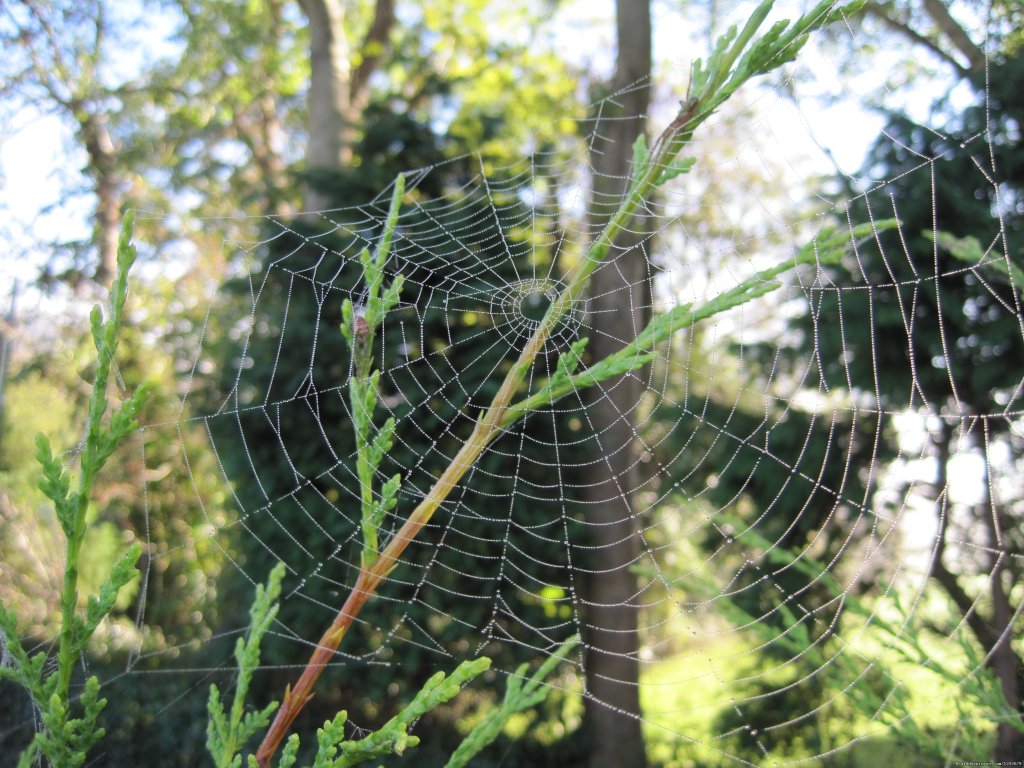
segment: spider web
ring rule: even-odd
[[[932,154],[890,143],[917,156],[899,175],[880,180],[850,179],[860,189],[823,198],[769,198],[738,188],[728,201],[701,185],[716,166],[700,159],[692,175],[669,184],[632,224],[641,244],[610,259],[646,258],[648,306],[630,306],[638,286],[622,285],[622,311],[663,312],[683,302],[701,303],[791,254],[822,225],[902,217],[900,185],[926,179],[933,237],[946,228],[936,167],[953,157],[970,157],[977,177],[963,186],[988,189],[996,203],[975,261],[950,259],[938,246],[927,261],[913,255],[919,233],[902,226],[892,236],[853,241],[841,268],[803,268],[781,275],[782,289],[678,333],[650,365],[629,375],[642,395],[621,414],[633,428],[629,444],[611,444],[591,418],[594,401],[614,402],[619,379],[576,392],[528,416],[491,445],[441,507],[346,638],[327,673],[351,681],[381,668],[392,678],[453,667],[461,658],[497,654],[500,671],[511,675],[519,661],[541,658],[578,633],[584,641],[553,686],[606,707],[588,688],[595,583],[629,572],[636,593],[620,606],[638,626],[641,715],[656,757],[667,763],[694,755],[728,764],[784,763],[832,753],[870,735],[906,734],[917,723],[929,725],[953,755],[979,715],[959,701],[986,673],[970,616],[991,612],[992,588],[1021,567],[1013,511],[1018,508],[1021,372],[1015,365],[1024,341],[1019,285],[1006,266],[1008,210],[986,125],[967,141],[933,130]],[[349,357],[338,329],[341,302],[365,298],[357,257],[379,239],[390,196],[387,188],[366,204],[259,222],[260,239],[232,247],[255,270],[237,281],[190,362],[179,430],[204,433],[235,511],[228,519],[209,514],[209,538],[251,584],[264,581],[270,564],[282,559],[289,573],[267,669],[298,669],[340,606],[360,567],[359,502],[348,408]],[[581,143],[501,167],[475,155],[405,174],[407,192],[387,272],[406,277],[400,305],[384,321],[375,349],[382,390],[375,422],[396,418],[396,446],[376,481],[401,474],[400,503],[379,530],[385,542],[450,461],[563,284],[562,276],[599,231],[587,216],[588,152],[611,151],[599,118]],[[619,332],[613,320],[583,301],[560,323],[531,370],[525,395],[539,390],[570,343]],[[625,508],[640,557],[624,562],[594,544],[593,506]],[[800,152],[776,136],[768,150],[751,137],[730,162],[799,176]],[[642,479],[627,508],[622,494],[632,481],[601,469],[621,451]],[[942,571],[964,575],[968,613],[934,585]],[[1021,610],[1019,585],[1004,590],[1000,631],[1008,635]],[[751,108],[763,128],[787,103],[762,91]],[[848,727],[794,752],[792,738],[846,720]],[[730,112],[705,125],[703,134],[729,133]],[[710,235],[703,228],[713,214],[727,222]],[[909,692],[930,679],[928,702]],[[984,335],[999,326],[998,344]]]

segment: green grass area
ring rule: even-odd
[[[889,647],[882,632],[874,627],[843,632],[842,654],[850,654],[858,670],[885,668],[887,675],[867,674],[856,681],[830,686],[821,710],[811,714],[815,705],[809,700],[792,714],[810,714],[804,721],[784,725],[768,737],[746,735],[746,742],[764,748],[758,761],[749,751],[741,751],[741,734],[724,733],[720,717],[735,707],[739,720],[760,703],[751,697],[757,680],[769,682],[775,691],[797,678],[829,674],[815,666],[772,662],[753,652],[749,637],[724,631],[694,641],[674,655],[646,664],[642,678],[641,695],[649,757],[659,768],[713,768],[736,765],[738,756],[761,765],[799,765],[850,768],[876,768],[881,765],[914,768],[944,764],[935,751],[902,736],[890,725],[900,717],[895,696],[886,700],[896,681],[905,693],[906,711],[934,744],[955,751],[960,729],[991,734],[994,729],[977,703],[932,668],[905,660]],[[965,677],[968,672],[965,658],[954,641],[931,639],[925,645],[931,659]],[[858,686],[880,685],[883,705],[873,715],[858,709],[851,696]]]

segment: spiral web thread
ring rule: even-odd
[[[956,700],[980,672],[985,653],[963,660],[971,624],[928,579],[938,548],[948,569],[961,574],[977,610],[987,612],[989,584],[1022,565],[1011,513],[1020,503],[1016,449],[1021,436],[1021,371],[999,365],[1024,344],[1019,285],[996,274],[1007,250],[1005,217],[996,209],[978,262],[910,262],[905,247],[917,234],[901,228],[895,240],[851,243],[845,271],[804,268],[781,275],[782,289],[679,333],[651,365],[632,373],[644,394],[627,415],[634,427],[632,445],[596,445],[588,405],[621,384],[605,382],[532,414],[492,445],[447,500],[339,649],[332,672],[350,681],[377,664],[403,676],[410,653],[429,672],[502,647],[518,661],[540,658],[578,632],[585,642],[554,686],[578,693],[584,688],[590,583],[629,568],[638,588],[628,605],[639,624],[642,718],[671,755],[712,754],[725,763],[787,762],[786,735],[847,717],[855,728],[816,750],[825,754],[864,737],[904,730],[915,718],[940,728],[948,747],[976,724]],[[337,610],[358,570],[360,539],[347,399],[348,353],[337,329],[342,298],[359,305],[358,252],[377,243],[390,194],[361,205],[316,213],[294,223],[266,217],[259,241],[237,246],[237,253],[264,265],[249,277],[244,311],[222,325],[237,338],[219,388],[199,373],[217,360],[207,335],[192,362],[180,429],[204,431],[236,508],[229,520],[210,519],[209,535],[249,581],[264,581],[264,565],[281,558],[290,570],[283,603],[302,605],[316,625],[289,623],[285,610],[273,634],[298,667]],[[562,271],[596,235],[585,216],[588,176],[575,156],[553,151],[504,168],[474,156],[406,174],[407,194],[388,267],[406,278],[402,301],[383,325],[376,355],[383,388],[375,422],[398,419],[396,454],[377,479],[402,474],[401,502],[379,531],[383,542],[428,489],[493,394],[493,389],[560,288]],[[633,223],[648,261],[648,309],[658,314],[681,302],[700,302],[792,253],[827,221],[846,226],[856,208],[877,220],[902,215],[888,180],[858,180],[865,191],[823,204],[820,198],[778,199],[719,199],[700,186],[716,165],[699,157],[693,175],[671,182]],[[944,347],[970,335],[935,312],[966,278],[988,316],[1011,330],[992,357],[987,406],[961,393],[973,372],[952,352],[922,376],[918,340],[935,333]],[[584,489],[608,454],[632,450],[642,482],[632,501],[631,519],[641,556],[631,563],[601,558]],[[570,343],[615,327],[582,302],[559,326],[531,371],[526,392],[536,392]],[[958,152],[973,157],[978,176],[1000,202],[1000,176],[984,131],[940,157],[923,156],[899,178],[929,177],[936,233],[944,228],[935,187],[935,164]],[[801,163],[793,143],[772,137],[768,151],[752,137],[732,162],[793,170]],[[954,669],[929,703],[907,699],[907,686]],[[896,652],[925,621],[932,625],[915,665]],[[783,103],[763,91],[752,108],[760,121]],[[709,238],[699,224],[710,212],[727,218],[723,233]],[[603,502],[620,504],[625,480],[609,476]],[[892,373],[907,384],[900,403],[879,381]],[[877,312],[896,312],[903,319],[879,336]],[[1020,585],[1007,591],[1011,617],[1020,618]],[[604,120],[583,146],[602,152]],[[935,447],[946,430],[948,460],[941,470]],[[777,706],[787,713],[764,728],[764,710]],[[702,133],[728,129],[728,116],[714,118]],[[261,556],[237,557],[239,540]],[[624,312],[636,292],[623,285]],[[870,692],[878,702],[857,709]]]

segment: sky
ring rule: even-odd
[[[28,314],[46,305],[46,299],[23,288],[35,278],[46,255],[36,244],[41,241],[62,241],[83,238],[89,231],[90,198],[84,195],[55,208],[68,181],[73,181],[85,158],[75,147],[66,125],[57,117],[26,107],[0,129],[0,213],[5,221],[0,227],[8,246],[0,271],[0,306],[6,308],[13,284],[22,285],[20,311]],[[795,70],[802,74],[791,97],[763,88],[752,92],[762,142],[774,159],[792,170],[794,180],[832,172],[837,168],[848,174],[856,173],[868,146],[881,129],[884,118],[863,105],[858,95],[875,89],[883,72],[872,70],[853,77],[843,73],[830,48],[812,43],[804,52]],[[608,75],[614,65],[614,4],[609,0],[579,0],[566,4],[553,28],[556,48],[578,69]],[[690,56],[706,54],[707,37],[675,9],[680,3],[656,2],[654,6],[654,40],[656,79],[664,103],[680,98],[688,75]],[[168,17],[153,16],[141,33],[140,45],[126,51],[123,71],[138,70],[148,57],[171,51],[166,42],[171,25]],[[937,81],[933,85],[894,95],[910,113],[924,117],[933,98],[950,84]],[[967,478],[982,476],[977,456],[964,454],[953,463],[953,472]],[[934,524],[930,509],[919,515],[909,514],[923,541],[932,541]],[[881,71],[901,60],[906,51],[876,54],[875,64]],[[753,3],[740,3],[720,27],[744,18]],[[979,494],[978,483],[965,482],[955,492],[969,500]],[[902,428],[910,441],[921,428],[921,422],[911,420]],[[933,462],[911,469],[924,477],[933,471]],[[779,3],[792,11],[794,3]]]
[[[85,152],[76,145],[72,130],[61,116],[26,103],[5,104],[0,121],[0,234],[7,242],[7,251],[0,259],[0,298],[5,306],[14,286],[18,285],[18,299],[25,312],[25,301],[35,306],[44,306],[49,302],[31,290],[31,284],[38,276],[47,256],[46,243],[75,241],[87,237],[90,231],[93,199],[89,194],[68,194],[69,190],[82,189],[80,170],[86,163]],[[111,53],[111,69],[116,72],[116,81],[127,82],[146,66],[176,54],[177,44],[171,39],[176,19],[169,9],[157,3],[112,3],[110,9],[124,21],[128,43],[117,48]]]
[[[17,111],[0,129],[0,234],[9,242],[0,273],[0,299],[9,296],[14,282],[24,287],[36,277],[47,256],[38,243],[78,240],[89,234],[90,196],[79,195],[58,206],[63,191],[74,186],[85,158],[62,119],[29,106]],[[881,116],[863,107],[858,94],[877,84],[874,72],[862,73],[860,82],[838,74],[839,67],[825,48],[811,44],[799,62],[801,78],[792,99],[761,87],[754,103],[762,136],[759,142],[774,159],[793,169],[793,178],[779,183],[800,183],[803,179],[832,172],[837,167],[846,173],[855,173],[870,141],[882,127]],[[652,7],[654,39],[655,76],[664,114],[683,94],[692,56],[707,54],[706,19],[680,12],[681,3],[655,0]],[[579,70],[609,75],[614,65],[614,2],[610,0],[575,0],[562,5],[554,22],[546,27],[556,50]],[[175,20],[168,10],[161,11],[146,3],[145,16],[135,29],[137,44],[122,49],[116,71],[126,79],[157,57],[175,55],[175,46],[171,39]],[[901,95],[909,109],[921,114],[933,96],[927,88]],[[718,25],[719,30],[743,20],[754,4],[741,1]],[[791,0],[779,0],[772,18],[796,14],[800,7]],[[656,108],[652,123],[661,118]],[[885,66],[885,55],[875,59]]]

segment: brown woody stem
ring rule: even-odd
[[[648,163],[635,163],[633,180],[620,206],[580,262],[567,274],[566,287],[554,301],[502,383],[501,388],[455,457],[373,563],[363,567],[350,595],[317,646],[294,689],[288,689],[278,714],[255,755],[260,768],[267,768],[289,726],[313,694],[313,688],[357,614],[390,571],[397,566],[404,551],[488,445],[525,413],[517,414],[516,419],[506,418],[515,393],[521,388],[538,353],[559,322],[579,299],[592,272],[606,259],[617,238],[668,172],[671,164],[691,138],[695,127],[749,78],[772,70],[794,57],[813,30],[859,11],[865,0],[854,0],[840,7],[831,0],[823,0],[793,25],[776,24],[752,47],[751,40],[771,9],[772,0],[763,0],[739,33],[734,29],[724,36],[704,67],[696,63],[691,82],[691,93],[670,125],[661,134],[651,149]]]
[[[687,100],[677,116],[656,141],[645,173],[635,184],[599,237],[567,277],[567,285],[552,304],[508,373],[489,407],[484,411],[471,434],[448,466],[372,564],[361,570],[349,596],[318,644],[295,686],[286,690],[282,703],[256,754],[260,768],[267,768],[280,743],[304,705],[312,698],[314,687],[358,613],[383,580],[398,564],[407,546],[415,538],[488,445],[511,424],[501,424],[513,398],[526,380],[529,369],[557,324],[580,298],[589,276],[607,256],[618,234],[626,228],[636,211],[650,196],[663,170],[676,156],[693,133],[687,129],[698,114],[698,104]]]

